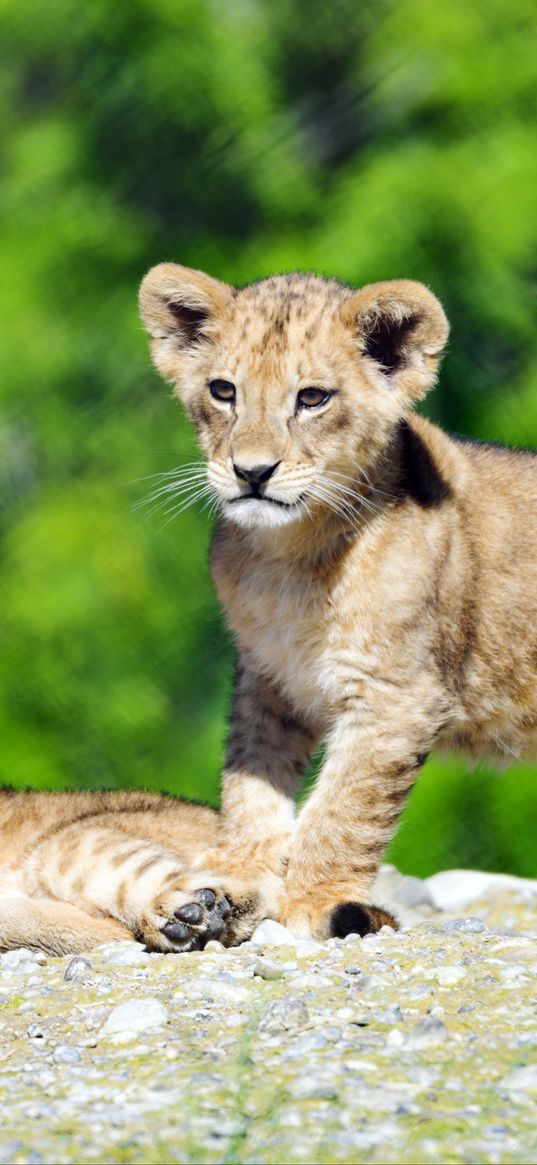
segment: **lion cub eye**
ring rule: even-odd
[[[297,409],[305,408],[309,409],[316,408],[326,403],[330,399],[333,394],[329,391],[320,388],[310,387],[300,391],[297,396]]]
[[[234,385],[230,382],[220,379],[214,379],[209,384],[209,390],[214,399],[229,403],[234,403],[236,396],[236,390]]]

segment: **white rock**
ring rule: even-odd
[[[531,975],[533,969],[527,966],[516,964],[511,964],[504,967],[500,970],[501,979],[507,982],[514,980],[518,980],[523,979],[527,982],[528,971]]]
[[[440,985],[448,986],[462,981],[466,976],[466,972],[464,968],[460,966],[438,967],[435,971],[435,977]]]
[[[422,905],[434,905],[434,903],[428,881],[412,876],[403,876],[393,895],[394,899],[397,903],[411,908]]]
[[[527,898],[537,897],[537,880],[519,878],[515,876],[471,870],[456,870],[439,872],[426,880],[435,908],[439,910],[455,910],[465,906],[472,901],[483,896],[488,897],[507,888],[517,891]]]
[[[314,1077],[302,1077],[293,1081],[289,1086],[290,1095],[297,1099],[319,1099],[338,1100],[338,1090],[335,1084],[325,1079],[319,1079]]]
[[[58,1044],[53,1052],[53,1059],[56,1063],[67,1064],[78,1063],[81,1059],[81,1055],[78,1049],[70,1045],[62,1044]]]
[[[537,1064],[533,1064],[515,1069],[500,1081],[499,1086],[502,1091],[513,1093],[518,1093],[522,1092],[537,1096]]]
[[[158,1000],[154,998],[143,998],[129,1001],[119,1005],[113,1009],[101,1030],[100,1038],[119,1040],[134,1038],[140,1033],[150,1028],[158,1027],[169,1022],[169,1014],[165,1006]]]
[[[310,938],[297,937],[289,930],[273,920],[267,919],[261,922],[251,937],[251,942],[263,946],[291,946],[300,954],[319,953],[322,943]]]
[[[215,977],[214,979],[200,976],[187,985],[188,994],[197,998],[216,1000],[237,1004],[249,1003],[252,998],[252,990],[226,979]]]
[[[361,939],[360,947],[362,951],[371,952],[375,952],[379,950],[381,945],[381,940],[374,934],[368,934]]]
[[[64,973],[64,979],[66,982],[75,981],[89,977],[92,971],[92,966],[89,960],[81,956],[74,956],[70,961]]]
[[[253,975],[268,981],[281,979],[285,974],[285,970],[283,966],[275,963],[266,959],[257,957],[254,961],[253,966]]]
[[[427,1016],[412,1029],[405,1037],[405,1046],[412,1048],[425,1048],[441,1042],[448,1038],[448,1033],[446,1027],[438,1017]]]
[[[264,919],[258,926],[251,936],[251,941],[263,945],[295,945],[296,939],[294,935],[286,928],[277,922],[271,919]]]
[[[145,950],[141,944],[133,942],[111,944],[101,948],[101,952],[107,963],[122,966],[135,966],[149,962],[155,957],[151,953]]]
[[[268,1006],[259,1024],[259,1031],[269,1034],[275,1034],[285,1031],[296,1032],[308,1022],[310,1017],[307,1006],[299,999],[288,996],[275,1000]]]
[[[42,952],[35,952],[27,948],[20,947],[0,955],[0,966],[10,969],[17,968],[24,964],[38,964],[43,965],[47,962],[46,957]]]

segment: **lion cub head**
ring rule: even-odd
[[[388,445],[398,421],[433,383],[439,358],[448,334],[448,324],[440,303],[422,284],[405,280],[377,283],[358,290],[307,273],[273,277],[237,290],[196,270],[165,263],[150,270],[140,289],[141,314],[150,336],[154,363],[165,379],[171,381],[197,429],[199,442],[208,460],[207,478],[227,518],[246,526],[276,526],[303,519],[326,507],[343,515],[353,509],[367,490],[375,462]]]

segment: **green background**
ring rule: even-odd
[[[177,405],[151,369],[136,306],[136,286],[149,265],[172,258],[239,284],[273,271],[311,268],[356,283],[404,275],[428,282],[445,304],[454,329],[439,384],[425,411],[453,432],[537,446],[536,221],[537,160],[534,137],[537,96],[536,17],[531,0],[433,0],[294,2],[290,0],[131,0],[127,3],[3,0],[1,22],[2,278],[0,283],[3,367],[0,425],[1,535],[0,779],[37,788],[143,786],[216,800],[232,669],[232,647],[214,598],[206,565],[211,523],[199,507],[168,523],[132,508],[151,487],[143,478],[197,457],[194,441]],[[424,874],[449,865],[472,865],[536,876],[537,769],[517,764],[500,776],[447,757],[427,764],[390,853],[404,870]]]

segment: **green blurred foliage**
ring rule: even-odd
[[[189,510],[165,526],[160,514],[142,520],[132,505],[150,489],[144,477],[197,457],[192,433],[151,369],[136,307],[136,286],[150,264],[172,258],[237,282],[292,268],[314,269],[357,283],[402,275],[424,280],[442,297],[454,331],[439,387],[426,406],[430,414],[454,432],[537,445],[537,344],[534,307],[537,71],[535,6],[527,0],[453,0],[446,6],[431,0],[337,0],[329,7],[315,0],[131,0],[127,3],[3,0],[0,86],[3,198],[1,312],[5,372],[0,417],[2,651],[0,658],[1,778],[41,788],[140,785],[216,800],[233,653],[212,592],[206,563],[211,527],[204,512]],[[533,829],[537,807],[535,768],[517,766],[503,776],[469,772],[461,762],[433,760],[424,771],[391,852],[402,868],[422,874],[447,865],[470,864],[536,875]]]

